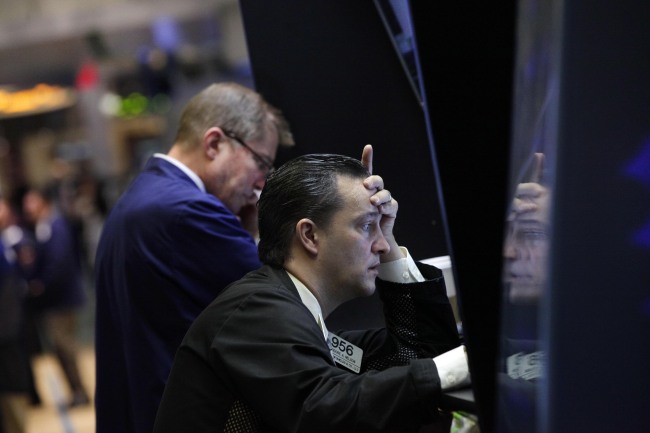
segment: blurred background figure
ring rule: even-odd
[[[77,362],[77,347],[76,336],[78,311],[86,303],[86,296],[82,286],[81,268],[78,245],[74,232],[64,217],[60,215],[53,200],[53,190],[29,189],[23,199],[23,210],[25,219],[33,231],[35,242],[35,259],[31,268],[27,269],[28,289],[27,306],[29,315],[34,321],[39,336],[44,337],[46,343],[51,345],[67,380],[70,390],[69,407],[89,404],[89,397],[80,378]]]
[[[20,245],[24,237],[23,232],[16,224],[15,215],[10,204],[4,197],[0,197],[0,382],[0,433],[21,433],[25,431],[27,410],[29,402],[30,381],[29,360],[26,352],[23,304],[26,291],[26,285],[20,271],[19,262]]]

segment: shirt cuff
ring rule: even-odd
[[[406,247],[399,247],[403,254],[404,258],[393,261],[380,264],[378,277],[383,280],[398,283],[412,283],[425,281],[425,279],[417,267],[413,259],[408,251]]]
[[[443,391],[470,384],[470,377],[465,347],[462,345],[452,350],[444,353],[432,359],[437,367],[441,385]]]

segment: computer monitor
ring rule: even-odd
[[[503,245],[503,291],[501,295],[501,318],[498,361],[496,371],[496,431],[502,433],[535,432],[539,422],[540,386],[543,379],[546,351],[541,340],[540,313],[547,292],[549,256],[552,233],[551,221],[557,149],[560,59],[559,2],[537,2],[522,0],[519,7],[517,31],[517,50],[515,64],[512,132],[508,194],[508,204]]]
[[[438,2],[426,0],[409,0],[416,45],[417,63],[420,69],[425,113],[429,130],[432,160],[440,185],[438,196],[442,206],[464,337],[468,352],[473,391],[481,432],[493,432],[496,385],[495,370],[498,354],[501,289],[503,235],[507,205],[509,150],[511,130],[513,72],[514,66],[516,2],[512,0],[497,2]]]
[[[563,0],[536,1],[519,1],[509,199],[508,225],[504,236],[504,264],[497,390],[496,432],[501,433],[520,432],[645,431],[650,423],[647,394],[650,385],[647,363],[650,356],[650,266],[650,114],[650,62],[648,56],[650,2],[638,0],[580,2]]]

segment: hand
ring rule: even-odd
[[[241,208],[238,217],[240,220],[242,227],[251,234],[252,237],[257,241],[259,237],[258,224],[258,210],[256,204],[247,204]]]
[[[549,190],[541,184],[542,178],[544,155],[541,153],[534,154],[535,162],[533,173],[529,182],[518,184],[512,207],[512,213],[509,219],[514,219],[521,215],[536,212],[543,220],[547,220],[549,204]]]
[[[548,204],[546,202],[548,194],[547,188],[537,183],[530,182],[526,183],[522,183],[518,185],[513,202],[512,211],[517,215],[533,212],[540,210],[540,206]]]
[[[377,175],[372,175],[373,149],[371,145],[366,145],[363,150],[361,160],[363,165],[367,168],[371,175],[363,181],[364,185],[367,189],[375,192],[370,198],[371,203],[376,206],[382,216],[380,222],[380,228],[390,247],[390,251],[381,255],[380,262],[387,262],[396,260],[404,257],[393,235],[393,230],[396,218],[398,207],[397,201],[393,199],[390,191],[384,189],[384,183],[382,178]]]

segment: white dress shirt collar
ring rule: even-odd
[[[177,167],[185,173],[197,186],[202,192],[206,192],[205,186],[203,182],[195,172],[190,169],[184,164],[176,159],[171,157],[168,155],[160,153],[155,153],[153,156],[157,158],[161,158],[167,161]]]
[[[394,262],[382,263],[379,267],[379,274],[380,278],[394,282],[405,283],[420,282],[425,280],[419,271],[413,259],[406,248],[400,247],[405,257]],[[305,285],[287,270],[287,273],[296,287],[303,303],[312,314],[323,333],[326,342],[328,338],[328,331],[326,327],[321,308],[318,301]]]
[[[302,282],[289,272],[287,270],[287,273],[296,287],[303,303],[308,309],[314,317],[314,318],[321,329],[326,342],[328,339],[328,331],[326,327],[324,319],[322,315],[322,310],[316,298]]]

